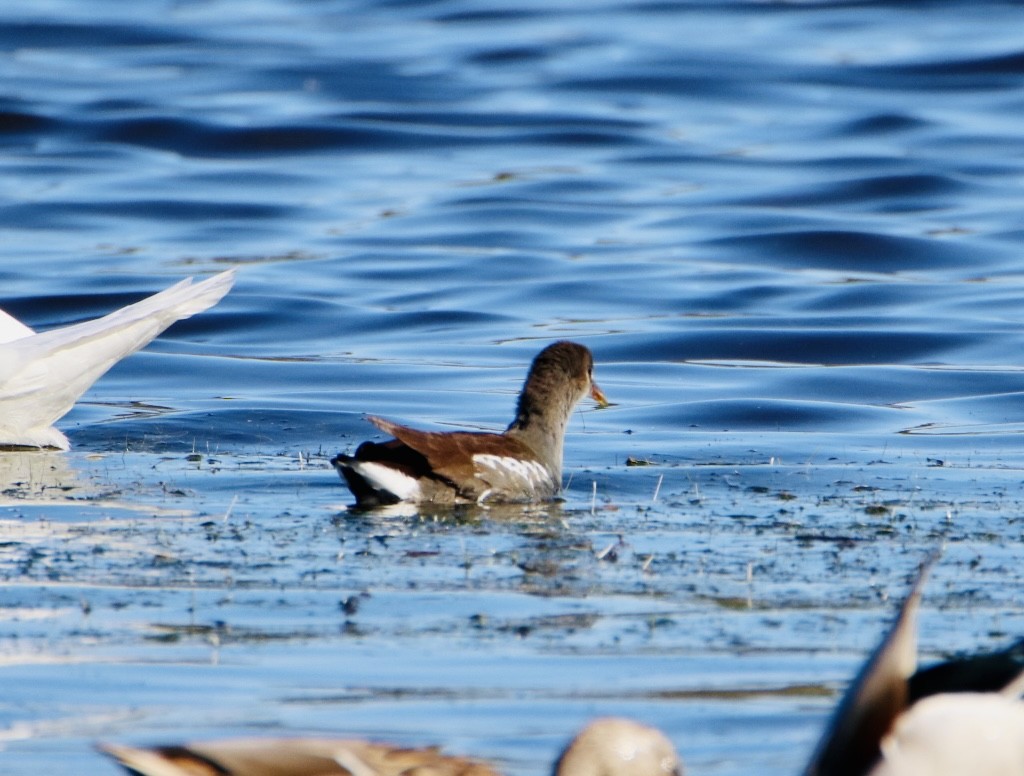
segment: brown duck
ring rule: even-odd
[[[462,757],[443,755],[435,748],[409,749],[358,740],[306,739],[235,739],[225,741],[152,748],[138,748],[109,744],[98,747],[135,776],[499,776],[498,772],[486,763]],[[567,746],[555,764],[554,776],[682,776],[682,764],[671,742],[658,730],[626,719],[606,718],[593,721]]]
[[[365,442],[351,455],[340,454],[331,461],[356,498],[358,507],[369,507],[406,502],[429,502],[445,504],[497,502],[534,502],[552,498],[559,493],[565,431],[574,406],[588,393],[601,407],[609,403],[592,379],[593,359],[589,349],[579,344],[560,340],[548,346],[535,357],[519,397],[515,419],[503,433],[419,431],[372,415],[368,420],[395,438],[381,443]]]

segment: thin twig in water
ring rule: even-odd
[[[597,485],[596,481],[592,481],[592,495],[591,514],[592,516],[596,514],[596,503]]]
[[[659,476],[652,499],[652,504],[657,501],[660,490],[663,480],[664,475],[663,473]]]
[[[238,497],[236,493],[232,498],[232,499],[224,515],[223,520],[225,522],[227,522],[231,515],[234,507],[237,501]]]

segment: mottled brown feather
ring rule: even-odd
[[[401,748],[358,740],[304,739],[234,739],[169,747],[139,748],[117,745],[100,745],[99,749],[116,760],[131,773],[141,776],[499,776],[499,772],[487,764],[473,759],[442,754],[437,748]],[[605,718],[593,721],[565,749],[555,764],[555,776],[682,776],[682,764],[672,744],[661,731],[626,719]]]
[[[131,772],[147,776],[498,776],[497,772],[487,765],[472,759],[442,754],[436,747],[414,749],[395,747],[358,740],[316,739],[233,739],[229,740],[148,749],[102,744],[100,749],[114,758]]]
[[[429,470],[418,472],[418,476],[431,476],[441,478],[455,490],[460,497],[475,501],[487,488],[487,483],[479,478],[473,455],[486,454],[518,458],[522,460],[537,460],[537,456],[526,445],[515,439],[501,434],[473,432],[432,432],[415,429],[374,416],[368,416],[369,421],[417,453],[423,456],[429,466]]]

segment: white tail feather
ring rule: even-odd
[[[0,444],[68,448],[67,439],[51,425],[70,410],[76,400],[102,375],[120,360],[142,348],[173,323],[213,307],[230,289],[236,277],[233,269],[198,283],[189,278],[159,293],[100,318],[37,334],[29,332],[0,344]],[[13,318],[4,314],[0,333],[18,333]]]

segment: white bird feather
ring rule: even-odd
[[[67,437],[52,425],[70,410],[78,398],[101,376],[120,360],[142,348],[177,320],[189,317],[213,306],[229,291],[234,282],[236,272],[232,269],[197,283],[188,278],[161,292],[100,318],[41,333],[37,333],[0,309],[0,446],[45,447],[69,450]]]

